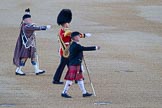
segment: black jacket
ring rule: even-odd
[[[69,48],[70,53],[69,60],[69,65],[71,66],[74,65],[72,66],[81,65],[83,57],[83,51],[89,51],[96,50],[96,46],[86,47],[82,46],[79,44],[73,41],[71,45],[70,46],[70,50]]]

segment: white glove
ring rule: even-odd
[[[47,25],[46,27],[47,31],[49,29],[51,29],[51,25]]]
[[[99,50],[100,48],[100,46],[96,46],[96,50]]]
[[[90,37],[93,36],[89,33],[85,33],[85,37]]]

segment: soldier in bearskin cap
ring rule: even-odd
[[[60,47],[59,52],[61,58],[60,59],[60,63],[53,77],[53,84],[62,84],[64,83],[60,81],[63,71],[66,65],[68,66],[68,53],[67,55],[68,51],[66,54],[66,50],[67,52],[71,41],[71,36],[70,38],[71,31],[69,27],[70,27],[70,23],[72,19],[72,13],[70,9],[62,9],[58,15],[57,20],[57,24],[61,26],[61,27],[58,34],[60,43]],[[80,38],[90,37],[91,35],[92,34],[88,33],[83,34],[83,32],[80,36],[82,37]]]
[[[36,76],[37,75],[42,74],[46,71],[42,70],[40,70],[38,64],[38,60],[36,60],[36,37],[34,32],[37,31],[50,29],[51,27],[50,25],[44,26],[37,26],[36,24],[32,23],[32,21],[30,13],[30,9],[29,8],[25,10],[25,13],[22,18],[22,22],[21,24],[19,37],[18,37],[14,53],[13,62],[13,64],[17,66],[16,71],[16,75],[18,75],[22,76],[26,74],[22,71],[22,67],[24,67],[26,62],[28,58],[31,58],[31,62],[34,68]]]

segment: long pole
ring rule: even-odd
[[[37,49],[36,37],[35,38],[35,51],[36,63],[38,67],[39,70],[39,59]],[[36,36],[36,33],[35,35]]]
[[[93,86],[93,84],[91,80],[89,71],[85,61],[84,56],[83,58],[84,64],[87,72],[90,83],[94,96],[96,96],[95,90]]]

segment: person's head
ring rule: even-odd
[[[25,13],[22,18],[22,21],[26,23],[32,23],[32,21],[30,13],[30,9],[29,8],[25,10]]]
[[[71,39],[74,41],[79,42],[80,37],[80,33],[76,31],[74,32],[72,32],[71,35]]]

